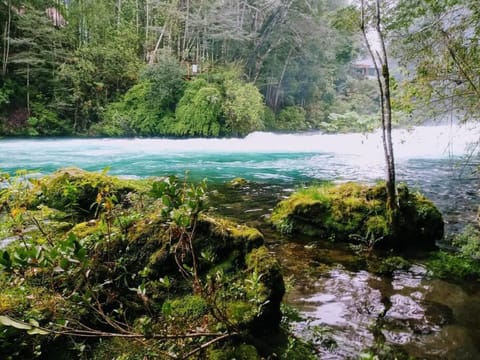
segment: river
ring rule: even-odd
[[[270,229],[265,220],[275,203],[299,186],[321,180],[374,182],[384,176],[384,165],[380,133],[328,135],[317,133],[287,134],[254,133],[243,139],[196,139],[180,140],[158,139],[0,139],[0,170],[12,173],[19,169],[27,169],[38,175],[50,173],[61,167],[76,166],[88,170],[97,171],[109,167],[109,174],[130,177],[143,177],[176,174],[194,180],[208,178],[210,188],[219,189],[214,201],[218,212],[259,227],[265,233],[267,242],[282,263],[285,275],[294,275],[292,289],[286,297],[287,302],[298,309],[308,320],[298,323],[297,332],[302,336],[317,341],[322,359],[357,358],[361,350],[379,341],[417,357],[429,359],[480,359],[480,287],[476,284],[455,284],[431,278],[420,261],[415,261],[409,270],[395,272],[391,278],[371,274],[358,262],[350,249],[318,239],[284,239]],[[437,204],[444,215],[448,237],[476,218],[479,200],[477,167],[479,163],[474,147],[479,137],[479,129],[445,125],[394,131],[397,178],[424,193]],[[228,189],[222,185],[226,181],[239,176],[252,182],[239,189]],[[326,344],[337,343],[336,347],[329,348]]]

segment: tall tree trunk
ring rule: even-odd
[[[139,19],[139,0],[136,0],[135,5],[135,14],[136,26],[136,30],[137,36],[139,33],[140,24]]]
[[[144,52],[145,58],[149,57],[148,56],[148,46],[149,26],[150,18],[149,20],[150,15],[149,8],[149,0],[146,0],[145,3],[145,33]]]
[[[154,49],[152,53],[150,54],[148,63],[151,64],[152,64],[155,62],[156,54],[157,53],[165,33],[166,25],[166,23],[164,23],[164,25],[157,41]]]
[[[5,22],[4,37],[3,55],[2,68],[2,75],[5,76],[7,72],[7,67],[9,58],[10,42],[11,17],[11,1],[9,0],[8,3],[8,18],[6,24]]]
[[[117,0],[117,29],[119,29],[120,28],[121,18],[122,4],[122,0]]]
[[[27,71],[26,76],[27,74],[26,85],[26,90],[27,90],[26,94],[27,112],[29,117],[30,115],[30,64],[27,63]]]
[[[380,94],[382,139],[387,171],[386,183],[387,199],[387,207],[391,216],[391,222],[392,230],[395,231],[396,218],[398,211],[398,206],[396,192],[396,176],[394,156],[392,136],[392,114],[390,84],[390,76],[389,65],[385,42],[384,34],[381,27],[381,21],[380,0],[376,0],[375,5],[375,32],[378,37],[380,44],[380,53],[374,50],[367,35],[365,12],[365,0],[361,0],[361,30],[369,53],[374,65]]]
[[[279,99],[280,91],[282,84],[290,58],[294,48],[295,47],[291,46],[283,67],[280,78],[277,85],[273,104],[272,103],[275,113],[278,109],[278,103]]]
[[[186,6],[185,21],[184,30],[183,43],[181,51],[181,59],[183,60],[187,59],[188,51],[187,52],[188,44],[187,46],[188,41],[189,21],[190,15],[189,17],[190,7],[190,1],[186,0]]]

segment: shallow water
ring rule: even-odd
[[[352,269],[353,254],[345,250],[322,251],[322,262],[313,260],[319,256],[315,248],[300,244],[277,247],[278,256],[292,259],[301,255],[302,263],[290,268],[287,263],[286,271],[295,274],[295,285],[286,298],[287,302],[299,310],[306,320],[297,324],[297,331],[302,337],[315,339],[315,326],[319,326],[327,332],[328,338],[335,340],[337,346],[331,349],[320,344],[318,346],[322,359],[335,359],[358,358],[359,353],[370,347],[383,342],[393,348],[420,359],[480,359],[480,332],[478,325],[480,306],[480,289],[479,284],[464,286],[430,278],[424,267],[419,263],[414,264],[408,271],[396,271],[392,277],[375,275],[364,270]]]
[[[174,174],[196,180],[208,177],[210,185],[213,210],[258,227],[264,232],[268,245],[281,261],[286,276],[293,275],[295,280],[286,301],[298,309],[308,320],[297,324],[297,330],[302,336],[316,340],[322,359],[357,358],[360,351],[376,343],[384,342],[413,356],[429,359],[480,359],[480,287],[476,284],[454,284],[430,278],[419,260],[407,271],[396,272],[392,277],[374,275],[366,270],[368,265],[347,247],[326,242],[321,239],[283,239],[270,228],[266,221],[274,205],[301,184],[324,180],[373,182],[383,177],[384,169],[379,134],[324,135],[320,134],[282,135],[255,133],[244,139],[201,139],[179,140],[151,139],[90,139],[0,140],[0,170],[12,173],[19,169],[27,169],[39,174],[50,173],[61,167],[74,166],[96,171],[110,166],[110,174],[132,177],[160,176]],[[477,168],[479,161],[475,156],[465,163],[465,156],[469,154],[469,144],[479,138],[478,130],[451,126],[421,127],[410,132],[396,131],[394,135],[396,140],[397,178],[424,193],[435,202],[444,214],[447,231],[453,233],[475,218],[479,201]],[[227,189],[222,183],[238,176],[251,180],[247,186],[237,189]],[[334,341],[338,347],[325,346],[325,339]],[[320,336],[311,325],[321,330]]]

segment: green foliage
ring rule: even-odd
[[[479,46],[477,38],[480,28],[478,2],[474,0],[417,2],[403,0],[390,9],[387,25],[390,31],[399,41],[394,42],[392,49],[395,57],[399,59],[404,71],[402,88],[405,89],[402,104],[407,108],[411,108],[413,103],[415,108],[421,107],[422,111],[417,115],[429,118],[436,116],[444,117],[445,113],[454,114],[465,120],[478,118],[478,101],[479,91],[478,84],[479,78],[476,69],[480,63]],[[446,22],[441,20],[447,18],[456,20]]]
[[[162,358],[166,351],[181,356],[206,344],[215,336],[224,339],[231,338],[227,330],[237,334],[238,346],[232,345],[231,352],[242,358],[257,358],[256,349],[240,343],[258,329],[276,332],[281,317],[280,303],[284,290],[279,264],[266,248],[253,249],[263,244],[263,237],[258,230],[201,214],[205,207],[205,184],[193,185],[173,177],[147,182],[127,182],[107,176],[105,170],[102,174],[89,173],[76,169],[66,169],[44,179],[28,181],[1,175],[11,186],[0,190],[0,211],[2,236],[14,236],[18,239],[0,251],[0,348],[5,356],[32,357],[34,349],[38,354],[59,354],[55,347],[58,341],[62,341],[65,356],[86,353],[85,343],[69,340],[86,335],[100,338],[108,332],[119,335],[131,333],[144,338],[141,349],[126,340],[89,341],[94,358],[105,358],[105,354],[134,359],[144,356]],[[60,212],[46,207],[46,203],[70,211],[88,210],[84,216],[69,218],[72,223],[65,227],[59,223]],[[92,202],[86,210],[82,202]],[[214,342],[216,346],[223,347],[223,342]],[[11,346],[18,341],[20,346]]]
[[[306,121],[306,111],[302,107],[298,106],[290,106],[281,110],[278,115],[276,125],[276,129],[284,131],[299,131],[308,129],[308,125]]]
[[[151,92],[151,84],[146,80],[135,85],[129,89],[121,101],[112,103],[107,108],[103,115],[103,121],[96,125],[92,126],[90,131],[95,134],[111,136],[153,135],[157,134],[160,126],[160,110],[153,106],[146,100]]]
[[[73,90],[68,99],[74,111],[75,123],[75,131],[84,131],[94,123],[99,122],[99,116],[110,101],[115,100],[131,86],[136,82],[141,64],[135,45],[138,41],[136,33],[128,28],[110,31],[111,38],[103,44],[94,43],[78,48],[66,64],[62,65],[61,72],[62,79]]]
[[[164,135],[187,136],[243,136],[252,131],[263,129],[260,105],[264,101],[277,115],[283,109],[297,106],[306,110],[306,121],[291,122],[293,113],[282,119],[277,127],[272,120],[266,127],[272,130],[304,130],[323,121],[336,97],[343,97],[342,85],[348,77],[348,66],[358,52],[359,40],[352,28],[357,13],[343,2],[318,1],[308,5],[299,1],[293,1],[287,12],[280,1],[262,9],[262,17],[252,8],[237,7],[234,3],[222,4],[215,0],[207,5],[193,2],[186,6],[182,3],[172,2],[143,5],[130,0],[118,2],[96,1],[56,4],[57,18],[45,12],[46,5],[38,1],[28,0],[23,2],[21,12],[16,2],[10,9],[7,3],[1,3],[0,18],[3,36],[1,65],[2,79],[0,94],[0,134],[34,136],[80,134],[116,136],[153,136]],[[210,92],[197,99],[207,114],[202,119],[200,111],[185,111],[197,119],[191,132],[184,116],[175,121],[174,115],[185,84],[184,77],[194,79],[190,71],[192,64],[196,65],[209,84],[222,95]],[[132,89],[139,104],[128,106],[122,96],[139,83],[148,83],[151,89],[143,98],[139,89]],[[219,97],[222,110],[219,114],[216,102],[204,103],[205,97]],[[34,111],[32,104],[45,111]],[[311,110],[316,107],[322,108],[320,112]]]
[[[360,115],[355,112],[348,112],[343,114],[339,114],[331,113],[328,117],[328,121],[320,123],[320,129],[327,133],[348,133],[355,132],[366,133],[371,132],[379,127],[379,120],[376,116],[372,115]]]
[[[223,110],[226,119],[225,122],[226,131],[229,135],[240,136],[244,136],[251,132],[264,129],[262,119],[264,112],[264,107],[262,97],[257,88],[253,85],[240,83],[239,81],[230,80],[225,82],[226,99],[223,105]]]
[[[268,106],[264,106],[263,121],[264,127],[266,131],[268,131],[275,130],[276,126],[275,124],[276,120],[275,114],[272,109],[271,110]]]
[[[465,257],[470,257],[474,259],[480,259],[480,230],[476,227],[469,225],[459,234],[454,237],[453,241],[453,245],[459,248],[461,254]]]
[[[440,251],[433,254],[427,265],[434,275],[443,278],[456,280],[475,279],[480,279],[480,263],[477,259],[473,259],[467,256],[463,256],[443,251]]]
[[[222,108],[223,97],[220,89],[213,84],[207,83],[204,79],[198,78],[189,83],[186,88],[184,95],[180,101],[176,110],[176,120],[172,131],[175,135],[186,136],[197,136],[214,137],[220,135],[223,127]]]
[[[433,254],[428,263],[428,267],[433,271],[434,275],[443,278],[460,280],[467,279],[480,279],[480,231],[476,227],[469,225],[463,231],[455,236],[452,243],[459,251],[454,253],[442,251]]]
[[[59,113],[55,110],[46,108],[43,102],[38,101],[32,104],[31,115],[27,121],[29,127],[28,131],[30,136],[63,135],[71,134],[72,129],[68,123],[58,117]]]
[[[109,104],[103,114],[103,122],[91,128],[91,133],[111,136],[130,136],[134,135],[153,136],[171,134],[171,126],[173,122],[175,108],[183,92],[184,85],[183,70],[175,59],[170,56],[165,55],[160,58],[159,63],[147,66],[141,73],[139,82],[130,88],[120,100]]]
[[[177,60],[171,55],[163,54],[157,63],[147,66],[143,71],[140,77],[143,81],[147,81],[151,84],[145,100],[153,107],[159,109],[159,112],[174,111],[176,105],[183,94],[184,84],[183,75],[184,77],[184,71],[180,66]]]

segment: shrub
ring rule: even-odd
[[[188,136],[204,136],[208,137],[220,135],[222,128],[222,121],[221,114],[223,97],[219,89],[214,85],[207,83],[203,78],[198,78],[188,84],[184,94],[178,105],[176,112],[176,122],[172,130],[175,135]]]
[[[225,83],[226,91],[226,99],[223,106],[223,111],[226,118],[226,123],[227,133],[235,136],[239,135],[244,136],[253,131],[260,130],[264,128],[262,119],[264,108],[261,94],[254,85],[242,83],[237,80],[230,80]]]
[[[290,106],[281,110],[278,116],[276,125],[277,129],[287,131],[295,131],[304,130],[308,129],[308,125],[306,121],[306,111],[302,107],[298,106]]]

